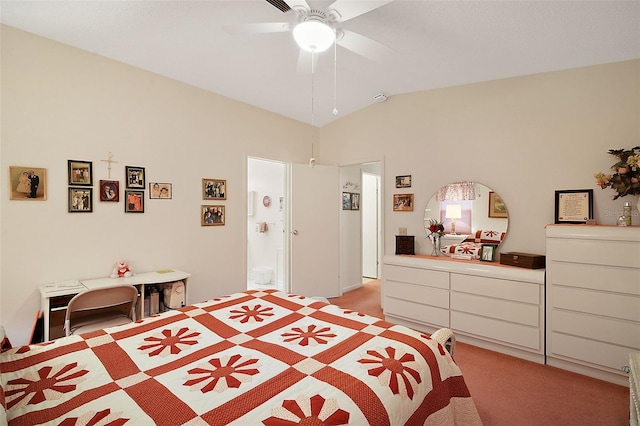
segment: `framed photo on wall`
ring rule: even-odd
[[[132,190],[125,190],[125,213],[144,213],[144,191]]]
[[[582,190],[555,190],[555,224],[585,224],[588,220],[593,218],[593,189],[584,189]]]
[[[351,210],[360,210],[360,193],[352,193],[351,196]]]
[[[76,213],[93,212],[93,188],[82,188],[68,187],[68,212],[72,213]]]
[[[149,199],[172,199],[172,183],[167,183],[149,182]]]
[[[227,200],[226,185],[226,180],[218,179],[202,178],[202,188],[203,200]]]
[[[225,224],[225,206],[221,205],[201,205],[201,226],[219,226]]]
[[[395,177],[396,181],[396,188],[407,188],[411,187],[411,175],[405,175],[401,176],[397,176]]]
[[[100,197],[100,201],[111,202],[119,202],[119,181],[105,180],[99,180]]]
[[[131,189],[145,189],[145,168],[141,167],[129,166],[125,166],[125,170],[126,188]]]
[[[501,197],[491,190],[489,193],[489,208],[488,217],[493,218],[507,218],[508,216],[506,206]]]
[[[68,160],[68,185],[73,186],[93,186],[92,162],[87,161],[73,160]]]
[[[351,204],[351,193],[347,192],[343,192],[342,195],[342,210],[350,210],[352,209]]]
[[[414,198],[414,194],[393,194],[393,211],[413,211]]]
[[[42,201],[46,200],[46,188],[47,184],[46,169],[26,166],[9,166],[10,200],[23,200]]]

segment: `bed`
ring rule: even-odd
[[[460,243],[442,246],[440,251],[448,255],[457,255],[470,256],[474,259],[480,259],[480,252],[483,244],[488,244],[499,245],[505,237],[506,232],[494,230],[478,230]]]
[[[125,325],[39,344],[9,349],[0,355],[1,388],[0,399],[9,425],[59,424],[202,425],[244,425],[349,424],[353,425],[450,424],[475,425],[481,422],[460,370],[444,347],[426,334],[311,298],[269,290],[251,290],[188,306]]]

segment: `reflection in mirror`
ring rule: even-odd
[[[440,251],[445,255],[463,258],[478,259],[482,243],[499,245],[504,239],[508,228],[508,219],[507,208],[500,196],[487,186],[473,182],[456,182],[440,188],[430,199],[425,209],[424,222],[426,235],[430,236],[429,225],[431,218],[444,225],[444,234],[440,240]]]

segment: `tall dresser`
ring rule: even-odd
[[[627,373],[630,353],[640,351],[640,227],[593,226],[585,225],[549,225],[546,229],[546,351],[547,364],[627,386],[630,382]]]

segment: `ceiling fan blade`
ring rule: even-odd
[[[318,54],[312,54],[312,52],[300,49],[298,57],[297,68],[297,74],[311,74],[312,72],[317,70]]]
[[[393,54],[394,50],[383,44],[355,32],[341,29],[340,32],[342,36],[335,40],[337,44],[359,55],[376,62],[382,62],[387,57]]]
[[[236,35],[248,35],[270,33],[284,32],[292,30],[292,25],[289,23],[281,22],[279,23],[257,23],[234,25],[226,25],[222,28],[227,32]]]
[[[394,0],[369,0],[365,1],[361,0],[337,0],[328,7],[328,16],[331,18],[332,22],[343,22],[371,11],[385,5]]]

